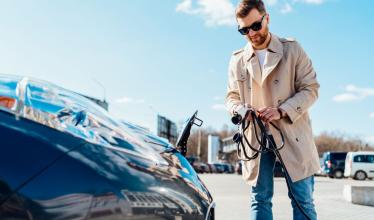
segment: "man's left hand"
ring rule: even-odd
[[[258,110],[259,116],[265,123],[269,123],[269,122],[281,119],[281,116],[279,112],[277,107],[266,107]]]

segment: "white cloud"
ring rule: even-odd
[[[226,110],[226,109],[225,105],[221,104],[215,104],[211,106],[212,109],[217,110]]]
[[[360,100],[361,98],[355,94],[349,93],[342,93],[344,94],[340,94],[333,97],[333,100],[336,102],[347,102],[351,101]]]
[[[291,13],[293,10],[296,4],[300,4],[317,5],[321,5],[327,1],[325,0],[285,0],[281,1],[275,0],[265,0],[265,5],[268,7],[276,7],[281,13],[286,14]]]
[[[182,0],[176,7],[176,12],[183,13],[190,15],[198,16],[203,18],[207,26],[236,26],[235,15],[235,7],[232,0]],[[284,14],[292,12],[295,5],[298,4],[321,5],[328,0],[285,0],[281,1],[275,0],[264,0],[266,7],[274,7]]]
[[[373,112],[369,114],[370,119],[371,118],[374,118],[374,112]]]
[[[204,19],[207,26],[232,26],[236,24],[235,17],[235,8],[230,0],[198,0],[194,1],[190,0],[184,0],[176,6],[176,11],[178,12],[185,13],[191,15],[196,15],[200,16]],[[196,4],[192,3],[196,2]]]
[[[353,93],[356,93],[363,97],[374,96],[374,88],[359,88],[354,85],[347,85],[346,87],[346,91]]]
[[[131,98],[127,97],[123,97],[116,99],[115,102],[118,103],[122,104],[123,103],[129,103],[133,101]]]
[[[122,97],[115,100],[115,102],[119,104],[135,103],[139,104],[144,103],[145,103],[145,100],[143,99],[135,99],[128,97]]]
[[[293,10],[292,6],[288,3],[285,3],[281,9],[281,11],[280,9],[281,13],[286,14],[292,12]]]
[[[192,0],[183,0],[182,2],[177,5],[176,10],[178,12],[182,12],[188,14],[197,14],[198,12],[198,10],[192,8]]]
[[[264,0],[265,5],[274,6],[278,3],[278,0]]]
[[[374,96],[374,88],[360,88],[354,85],[347,85],[345,88],[345,92],[341,94],[334,96],[333,99],[336,102],[346,102],[351,101],[362,100],[368,97],[373,96]]]

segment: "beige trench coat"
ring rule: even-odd
[[[310,60],[302,48],[295,40],[279,38],[272,34],[264,64],[263,72],[261,73],[260,65],[250,43],[244,48],[233,53],[229,66],[229,79],[227,93],[225,103],[227,108],[231,115],[240,108],[246,105],[256,109],[267,106],[279,107],[286,111],[289,117],[274,122],[281,130],[285,137],[285,146],[280,152],[291,178],[293,182],[303,179],[312,175],[320,169],[318,153],[314,142],[308,110],[318,97],[318,93],[319,85],[316,78],[316,74],[313,68]],[[260,156],[255,159],[250,161],[244,161],[242,170],[244,180],[250,185],[256,185],[259,169]],[[253,127],[245,134],[253,147],[259,147],[253,132]],[[280,143],[280,137],[273,128],[271,130],[277,143]],[[246,145],[246,151],[252,154],[255,153]]]

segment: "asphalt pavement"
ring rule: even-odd
[[[374,220],[374,207],[355,205],[344,200],[343,193],[344,184],[374,186],[374,180],[358,181],[350,179],[331,179],[327,177],[315,177],[315,188],[314,197],[317,214],[319,220]],[[234,174],[199,174],[200,177],[208,188],[212,195],[216,203],[216,209],[215,211],[217,220],[234,220],[249,219],[249,213],[250,195],[249,186],[245,184],[240,175]],[[273,204],[273,215],[275,220],[288,220],[292,219],[292,210],[290,200],[287,194],[287,187],[284,178],[275,178]]]

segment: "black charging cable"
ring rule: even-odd
[[[295,197],[291,187],[290,177],[287,169],[279,152],[284,146],[284,137],[282,132],[273,122],[268,123],[280,134],[281,138],[281,142],[280,147],[277,147],[276,143],[273,136],[270,131],[269,127],[265,126],[254,110],[249,110],[245,117],[243,119],[237,120],[238,115],[234,115],[234,116],[232,121],[236,124],[241,124],[239,132],[234,135],[233,139],[237,144],[237,154],[239,159],[243,161],[247,161],[252,160],[258,157],[260,153],[273,152],[278,159],[282,167],[286,182],[291,198],[307,220],[312,220],[301,206],[299,202]],[[252,126],[253,124],[256,139],[259,144],[259,148],[256,148],[250,144],[245,134],[251,123],[247,119],[250,115],[253,120]],[[249,156],[245,148],[244,144],[243,139],[249,147],[255,153]],[[259,128],[261,137],[258,136],[258,130]],[[241,155],[241,151],[243,151],[244,159]]]

